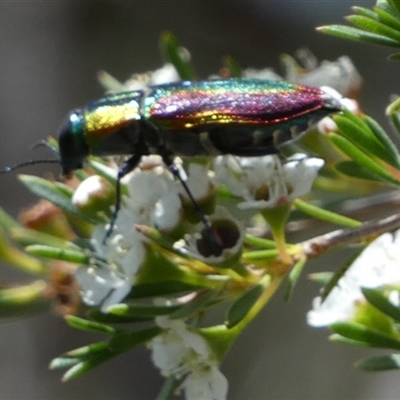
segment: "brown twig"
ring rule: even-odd
[[[315,257],[341,245],[356,243],[361,243],[372,239],[383,233],[392,231],[396,229],[400,228],[400,214],[395,214],[393,215],[382,219],[376,220],[368,221],[358,228],[346,229],[342,229],[327,233],[303,242],[299,244],[302,248],[305,255],[309,258]]]

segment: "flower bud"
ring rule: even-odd
[[[61,209],[48,201],[42,199],[32,207],[22,212],[19,218],[21,222],[25,227],[65,239],[70,240],[76,238],[66,218]]]
[[[107,215],[111,215],[110,207],[115,204],[116,199],[115,195],[115,191],[112,185],[105,179],[97,175],[93,175],[81,182],[77,189],[75,191],[72,198],[72,203],[83,213],[91,217],[98,217],[99,213],[104,213]]]

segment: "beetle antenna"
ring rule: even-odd
[[[32,151],[33,150],[39,147],[44,147],[49,150],[54,154],[58,156],[59,156],[59,151],[55,148],[46,140],[42,139],[31,147]]]
[[[55,163],[60,164],[60,160],[52,159],[45,159],[41,160],[29,160],[13,166],[6,167],[2,170],[0,170],[0,174],[2,174],[9,173],[13,171],[24,167],[33,165],[38,164],[46,164]]]

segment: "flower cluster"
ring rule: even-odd
[[[3,258],[41,273],[47,268],[46,257],[55,273],[46,289],[31,286],[29,290],[73,302],[75,307],[63,308],[87,318],[67,316],[67,322],[76,327],[109,335],[109,339],[62,355],[51,364],[55,368],[69,368],[64,379],[70,379],[123,352],[144,344],[151,350],[154,365],[173,383],[170,391],[183,390],[187,399],[225,399],[228,391],[227,380],[219,370],[223,358],[237,337],[258,314],[288,275],[292,289],[306,260],[314,254],[303,245],[286,243],[286,228],[295,211],[295,218],[302,214],[339,225],[358,226],[359,221],[344,218],[329,210],[331,193],[341,196],[349,191],[357,192],[353,179],[368,176],[398,184],[393,170],[400,166],[390,142],[377,124],[361,114],[356,101],[343,98],[359,90],[361,80],[351,61],[346,57],[319,65],[308,51],[300,53],[303,69],[289,55],[283,58],[286,68],[286,80],[314,86],[324,86],[323,98],[330,99],[343,113],[338,116],[324,118],[304,136],[295,135],[303,128],[296,115],[282,122],[282,129],[288,132],[288,143],[270,143],[282,153],[248,157],[231,156],[174,158],[171,165],[165,165],[159,155],[144,155],[137,167],[121,177],[120,165],[128,158],[87,158],[84,170],[74,171],[74,179],[63,183],[54,183],[35,177],[22,177],[24,182],[33,192],[55,203],[58,214],[44,224],[36,212],[23,229],[0,212],[0,224],[20,232],[19,243],[27,247],[28,254],[19,255],[11,245],[0,246]],[[378,239],[362,254],[325,299],[317,299],[309,316],[310,326],[323,326],[358,318],[364,295],[363,289],[399,284],[396,259],[394,249],[398,240],[387,234]],[[154,72],[134,75],[123,84],[104,72],[100,76],[101,83],[110,92],[138,90],[148,94],[151,86],[191,78],[187,51],[174,48],[179,63],[168,63]],[[224,323],[210,327],[202,327],[202,317],[211,307],[223,305],[227,309]],[[247,69],[236,73],[242,77],[258,79],[282,79],[269,69],[259,71]],[[248,129],[250,139],[265,138],[266,132]],[[235,75],[234,69],[224,68],[217,78]],[[329,194],[320,200],[312,190],[313,186]],[[357,127],[358,138],[348,132],[348,126]],[[359,153],[370,155],[376,164],[368,163]],[[32,237],[25,227],[41,232]],[[369,274],[364,270],[376,259]],[[260,225],[262,234],[252,234]],[[390,294],[391,304],[395,304],[393,290]],[[388,174],[386,168],[388,162],[393,167]],[[312,250],[322,248],[317,241]],[[300,140],[291,142],[292,134]],[[77,305],[78,289],[81,302]],[[349,168],[358,163],[359,169]]]

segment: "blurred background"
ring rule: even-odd
[[[364,86],[360,100],[365,111],[380,121],[384,122],[384,109],[392,93],[397,91],[399,65],[385,61],[389,50],[328,37],[314,31],[316,26],[331,23],[341,23],[352,5],[372,6],[374,1],[251,1],[156,1],[142,1],[0,2],[0,166],[12,165],[28,159],[48,156],[45,150],[31,150],[31,146],[51,134],[55,135],[61,120],[70,109],[102,95],[102,90],[96,81],[96,72],[101,68],[123,81],[133,73],[156,69],[162,65],[158,44],[160,32],[167,29],[172,31],[190,51],[199,76],[206,77],[220,68],[222,55],[231,54],[244,67],[273,67],[280,73],[279,57],[282,52],[293,54],[296,49],[306,46],[320,59],[334,60],[345,53],[351,57],[364,79]],[[304,318],[318,289],[303,277],[291,302],[286,304],[280,294],[235,345],[221,368],[230,381],[230,399],[392,399],[400,397],[400,381],[398,373],[368,374],[353,369],[352,363],[361,357],[374,354],[369,350],[351,348],[327,342],[328,331],[308,328]],[[148,352],[143,349],[131,352],[70,383],[60,384],[61,371],[50,372],[47,367],[50,360],[61,353],[87,343],[93,337],[68,328],[60,317],[44,315],[22,321],[9,321],[0,325],[0,399],[9,400],[32,399],[113,399],[154,399],[162,383],[157,370],[151,365]],[[35,200],[17,181],[15,173],[0,177],[0,205],[13,215]],[[309,264],[308,271],[324,270],[341,262],[336,254],[334,259],[327,258]],[[1,280],[11,282],[19,277],[6,268],[1,268]],[[41,174],[47,169],[36,166],[26,172]]]

